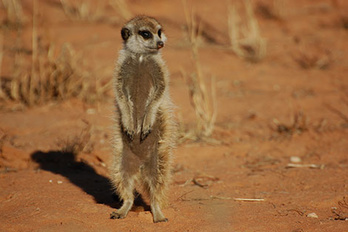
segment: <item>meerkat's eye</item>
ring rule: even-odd
[[[143,31],[139,31],[139,35],[141,35],[144,39],[148,39],[152,38],[152,33],[150,31],[144,30]]]
[[[158,31],[158,35],[161,39],[162,31],[160,28]]]

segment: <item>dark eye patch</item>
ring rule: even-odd
[[[138,32],[140,36],[141,35],[144,39],[149,39],[153,37],[153,36],[151,32],[147,30],[142,30]]]
[[[161,39],[162,31],[160,28],[158,31],[158,35]]]

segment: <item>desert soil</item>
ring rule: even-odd
[[[207,139],[181,141],[174,152],[173,179],[169,193],[169,206],[163,210],[170,222],[154,224],[147,203],[138,200],[126,219],[112,221],[108,216],[121,204],[111,190],[108,168],[112,159],[112,130],[114,106],[113,92],[91,103],[75,98],[28,106],[12,99],[0,101],[0,231],[260,231],[348,231],[348,179],[348,1],[342,0],[252,1],[261,36],[266,40],[266,55],[256,62],[238,56],[231,50],[228,31],[228,4],[234,5],[243,19],[244,10],[242,1],[222,1],[198,0],[188,2],[188,9],[192,8],[203,33],[198,38],[198,60],[204,80],[210,93],[212,76],[216,92],[217,116],[213,134]],[[33,10],[33,1],[22,1],[24,19],[20,33],[2,21],[3,53],[1,79],[10,79],[17,70],[14,64],[15,56],[19,54],[30,63],[32,55],[33,12],[37,12],[36,25],[38,35],[59,49],[65,43],[69,43],[83,59],[83,67],[96,79],[110,79],[121,44],[120,29],[125,21],[107,1],[98,1],[100,5],[89,8],[89,12],[101,18],[97,19],[67,17],[59,0],[36,1],[37,5]],[[196,71],[189,39],[183,4],[181,0],[171,1],[131,0],[126,2],[131,15],[142,14],[154,16],[163,24],[168,41],[162,52],[171,73],[171,94],[176,105],[176,115],[184,131],[193,131],[197,120],[190,98],[187,78]],[[0,12],[1,20],[7,19],[3,5]],[[257,199],[250,202],[242,199]]]

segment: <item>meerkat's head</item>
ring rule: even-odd
[[[152,53],[156,53],[163,47],[165,42],[166,42],[166,38],[162,30],[161,24],[155,19],[151,17],[145,16],[137,16],[125,24],[121,31],[122,38],[124,42],[125,49],[134,53],[143,54]]]

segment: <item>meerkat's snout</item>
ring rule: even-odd
[[[158,41],[157,44],[157,48],[159,49],[164,47],[164,42],[162,41]]]

